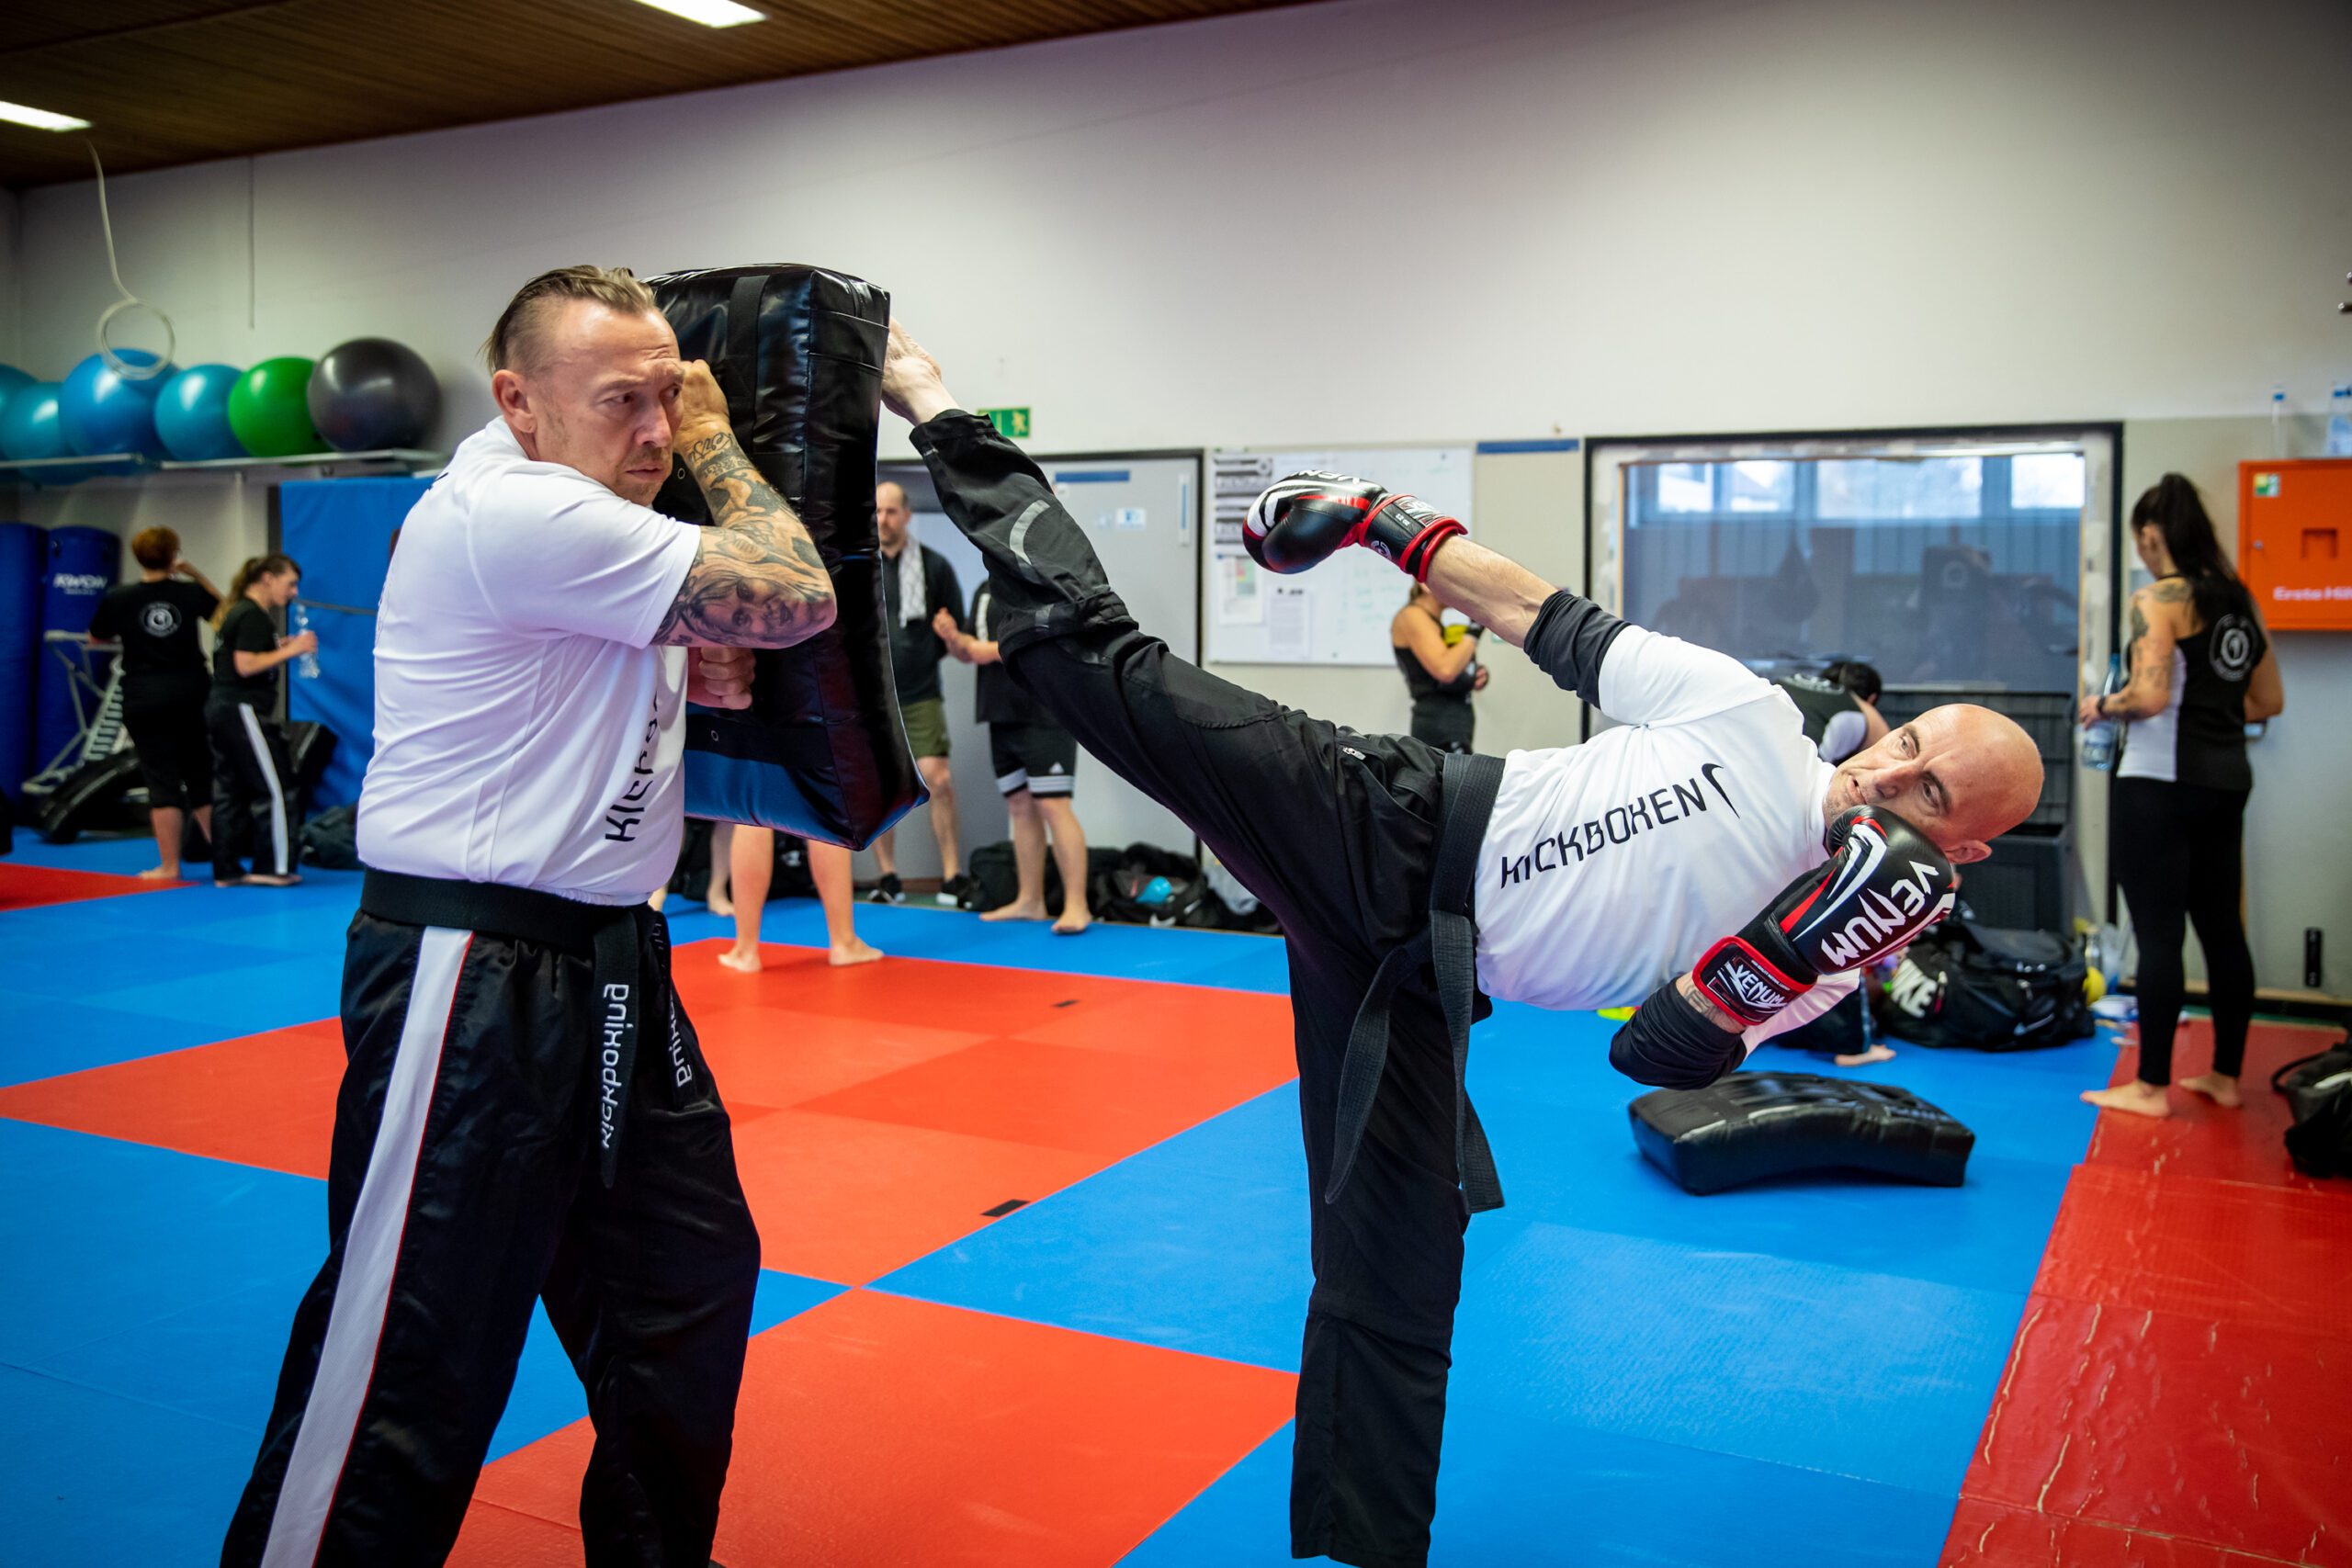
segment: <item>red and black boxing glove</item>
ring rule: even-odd
[[[1832,856],[1825,864],[1799,876],[1738,933],[1715,943],[1692,968],[1693,982],[1721,1009],[1748,1027],[1767,1021],[1812,987],[1822,974],[1854,970],[1905,944],[1951,911],[1959,884],[1955,869],[1938,848],[1896,814],[1874,806],[1850,807],[1834,819],[1824,838]]]
[[[1714,943],[1690,973],[1695,988],[1744,1029],[1766,1022],[1814,987],[1822,975],[1858,968],[1908,942],[1949,912],[1956,897],[1957,873],[1942,852],[1898,815],[1867,805],[1840,813],[1824,836],[1830,861],[1798,876],[1741,932]],[[1643,1084],[1680,1089],[1702,1088],[1740,1065],[1746,1055],[1742,1033],[1724,1029],[1680,995],[1671,980],[1645,1000],[1612,1040],[1610,1060],[1616,1068]]]
[[[1357,545],[1373,549],[1420,581],[1425,580],[1439,545],[1467,531],[1456,519],[1442,514],[1409,494],[1393,493],[1375,482],[1309,469],[1290,475],[1265,490],[1253,503],[1245,521],[1244,544],[1253,560],[1268,570],[1285,574],[1306,570],[1343,547]]]

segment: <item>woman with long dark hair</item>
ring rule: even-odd
[[[1476,658],[1483,627],[1447,626],[1441,619],[1442,606],[1425,586],[1416,582],[1392,621],[1392,649],[1411,699],[1410,735],[1443,751],[1469,753],[1475,730],[1471,694],[1486,686],[1488,672]]]
[[[300,588],[300,569],[289,557],[273,554],[246,560],[232,581],[218,624],[211,688],[204,712],[214,754],[213,874],[216,886],[292,886],[296,881],[291,767],[283,733],[276,723],[278,668],[317,647],[315,634],[306,630],[290,638],[280,636],[275,615],[293,601]]]
[[[2256,985],[2241,915],[2244,814],[2252,785],[2244,726],[2282,711],[2283,689],[2275,657],[2251,596],[2232,568],[2194,484],[2177,473],[2166,475],[2137,501],[2130,519],[2135,549],[2155,581],[2133,593],[2130,614],[2130,679],[2122,692],[2085,700],[2079,716],[2086,727],[2104,717],[2128,721],[2112,793],[2111,857],[2138,939],[2139,1070],[2135,1081],[2081,1097],[2103,1108],[2154,1117],[2168,1116],[2172,1045],[2184,993],[2183,949],[2188,924],[2194,923],[2206,960],[2214,1035],[2213,1068],[2181,1084],[2223,1107],[2240,1104],[2238,1083]]]

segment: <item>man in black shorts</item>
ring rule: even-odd
[[[187,813],[209,838],[213,774],[204,707],[211,682],[197,628],[220,604],[220,593],[180,554],[179,537],[168,527],[151,527],[135,536],[130,547],[143,574],[140,581],[113,588],[101,600],[88,630],[94,639],[120,642],[123,716],[149,797],[152,827],[159,848],[159,865],[139,874],[143,880],[178,881]]]
[[[2041,786],[2038,750],[2012,720],[1965,704],[1932,709],[1841,766],[1819,759],[1785,697],[1728,657],[1634,626],[1465,538],[1459,523],[1373,483],[1316,473],[1281,480],[1252,507],[1244,543],[1268,570],[1302,570],[1346,545],[1372,547],[1621,724],[1586,743],[1497,758],[1449,755],[1408,737],[1363,736],[1287,708],[1193,667],[1139,629],[1040,470],[986,422],[958,408],[930,357],[894,323],[881,389],[929,468],[944,511],[979,549],[997,595],[996,639],[1011,674],[1099,761],[1179,815],[1278,919],[1285,934],[1312,1217],[1313,1292],[1301,1350],[1291,1502],[1292,1552],[1376,1568],[1416,1568],[1428,1555],[1466,1220],[1503,1201],[1492,1156],[1464,1086],[1470,1026],[1489,996],[1566,1010],[1640,1003],[1611,1045],[1611,1062],[1641,1083],[1699,1088],[1739,1065],[1754,1043],[1821,1013],[1853,990],[1856,969],[1942,916],[1955,897],[1955,872],[2030,812]]]
[[[969,634],[943,608],[934,617],[933,629],[953,657],[976,666],[977,718],[989,728],[992,768],[1008,809],[1017,874],[1017,891],[1012,902],[982,912],[983,920],[1052,919],[1056,934],[1078,934],[1091,923],[1087,892],[1088,852],[1072,797],[1078,754],[1077,739],[1010,677],[994,637],[994,587],[985,579],[974,594]],[[1061,911],[1053,915],[1046,904],[1044,875],[1048,839],[1065,894]]]

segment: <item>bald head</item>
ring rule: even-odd
[[[1824,801],[1825,818],[1861,803],[1881,805],[1902,816],[1959,864],[1982,860],[1990,852],[1989,840],[2017,826],[2033,810],[2041,796],[2044,772],[2038,747],[2021,727],[2007,716],[1975,704],[1940,705],[1891,729],[1880,741],[1839,764]]]
[[[895,558],[903,548],[911,514],[903,487],[894,481],[884,480],[876,485],[875,498],[878,546],[884,555]]]

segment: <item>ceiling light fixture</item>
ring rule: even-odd
[[[733,0],[639,0],[642,4],[709,28],[722,28],[766,20],[764,13]]]
[[[90,129],[90,122],[84,119],[7,102],[0,102],[0,119],[42,130],[61,132]]]

